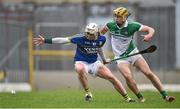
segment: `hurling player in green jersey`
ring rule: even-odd
[[[139,31],[147,33],[147,34],[143,36],[143,41],[150,41],[154,34],[155,30],[152,28],[148,26],[141,24],[137,22],[131,22],[127,21],[127,19],[130,14],[127,9],[123,7],[120,7],[114,10],[113,9],[114,15],[114,20],[109,22],[104,26],[100,29],[100,33],[103,34],[104,34],[109,31],[110,32],[112,47],[115,57],[115,58],[125,56],[123,55],[128,55],[133,53],[138,52],[138,50],[136,46],[133,42],[133,34],[137,31]],[[143,55],[135,55],[137,56],[128,57],[128,58],[116,61],[118,70],[124,77],[128,86],[132,91],[138,98],[140,102],[145,102],[145,99],[141,92],[140,92],[138,88],[135,80],[133,79],[132,74],[130,69],[130,65],[133,65],[143,73],[152,83],[157,89],[165,100],[169,102],[174,101],[175,99],[175,97],[171,96],[168,95],[166,91],[165,91],[161,82],[159,78],[153,73],[149,67],[149,66],[145,60],[142,56]]]

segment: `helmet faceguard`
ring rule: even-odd
[[[93,40],[97,39],[98,35],[98,25],[95,23],[90,23],[86,26],[85,30],[86,36],[88,39],[92,39]]]

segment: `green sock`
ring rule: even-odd
[[[141,92],[140,92],[135,95],[139,98],[138,99],[144,96],[141,94]]]
[[[160,93],[163,98],[164,98],[168,95],[166,91],[161,91]]]
[[[131,99],[128,94],[124,95],[123,97],[127,102],[130,98]]]

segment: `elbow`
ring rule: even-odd
[[[102,35],[103,35],[109,30],[105,27],[103,27],[99,29],[99,33]]]
[[[148,33],[150,35],[154,35],[155,31],[155,29],[151,27],[144,25],[144,29],[143,27],[142,31]]]
[[[155,32],[155,29],[153,27],[152,29],[152,34],[156,33]]]
[[[155,33],[155,29],[150,27],[149,27],[148,31],[150,35],[151,33],[152,37]]]
[[[152,28],[151,27],[152,35],[154,35],[155,31],[155,30],[156,29]]]

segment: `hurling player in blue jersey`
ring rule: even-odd
[[[99,35],[98,29],[98,25],[95,23],[90,23],[86,26],[85,31],[85,33],[76,35],[70,38],[61,38],[63,37],[52,38],[48,39],[41,36],[38,37],[33,39],[33,43],[36,45],[38,45],[46,43],[51,43],[49,44],[56,43],[64,44],[68,43],[72,43],[77,45],[76,52],[74,59],[75,63],[75,69],[78,75],[78,77],[85,91],[85,100],[87,101],[91,101],[92,99],[92,95],[89,89],[87,78],[87,73],[91,74],[93,76],[98,76],[105,79],[110,81],[113,85],[116,90],[120,93],[127,102],[134,102],[128,95],[125,89],[121,83],[111,72],[106,66],[99,61],[97,59],[99,54],[104,64],[109,62],[105,58],[101,47],[103,46],[106,40],[107,39],[103,36]]]

